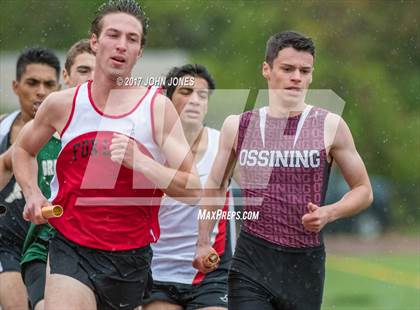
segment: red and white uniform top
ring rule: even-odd
[[[129,112],[121,115],[109,115],[99,110],[91,96],[91,81],[79,86],[75,92],[71,114],[61,136],[62,148],[57,159],[55,176],[51,185],[51,203],[60,205],[65,209],[62,217],[48,220],[60,233],[73,242],[82,246],[109,251],[117,251],[135,249],[157,241],[160,233],[158,219],[159,205],[163,192],[141,173],[134,171],[112,161],[110,155],[110,145],[114,133],[124,134],[132,138],[144,154],[163,164],[165,159],[154,137],[153,107],[155,98],[160,90],[156,87],[149,87]]]

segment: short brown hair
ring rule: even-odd
[[[102,19],[107,15],[113,13],[125,13],[134,16],[141,23],[143,30],[141,37],[141,47],[145,46],[146,40],[146,36],[148,28],[148,19],[145,14],[140,5],[134,0],[111,0],[101,5],[98,9],[95,18],[91,24],[90,34],[95,34],[98,38],[102,29]]]
[[[66,71],[70,74],[71,67],[73,66],[76,57],[81,54],[86,53],[88,53],[94,55],[94,53],[91,48],[89,39],[81,39],[72,46],[69,50],[66,57],[65,66]]]
[[[293,31],[285,31],[283,32],[277,33],[270,37],[268,41],[267,40],[265,61],[272,67],[273,61],[278,55],[279,51],[290,46],[296,50],[305,52],[310,53],[315,58],[315,47],[314,43],[311,38],[307,37],[300,33]]]

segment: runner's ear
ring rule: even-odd
[[[269,79],[270,69],[271,71],[270,65],[266,62],[264,60],[262,67],[262,73],[263,77],[267,80]]]

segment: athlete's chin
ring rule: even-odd
[[[283,104],[287,106],[294,106],[299,104],[304,101],[304,97],[298,96],[300,97],[288,96],[283,96],[281,101],[282,101]]]
[[[188,127],[197,127],[202,125],[202,119],[198,117],[193,118],[191,117],[188,118],[184,117],[181,120],[183,124],[184,125]]]
[[[128,76],[130,74],[123,70],[110,69],[108,72],[108,75],[111,80],[117,81],[117,79],[122,77],[123,78]]]

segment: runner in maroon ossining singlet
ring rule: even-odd
[[[245,202],[245,211],[260,211],[259,221],[249,220],[243,220],[243,230],[268,241],[281,246],[302,248],[307,247],[319,246],[322,242],[318,233],[307,231],[301,223],[302,216],[307,213],[307,203],[312,202],[319,206],[323,204],[327,185],[330,167],[327,158],[324,142],[324,120],[328,112],[319,108],[308,106],[304,113],[295,117],[285,118],[275,118],[268,116],[265,108],[255,111],[244,113],[241,117],[238,135],[237,161],[240,167],[240,182]]]
[[[328,223],[340,218],[356,214],[368,206],[372,200],[372,191],[364,164],[357,152],[349,129],[340,117],[325,110],[304,103],[306,92],[311,82],[315,49],[312,40],[296,32],[282,32],[271,37],[267,43],[266,59],[263,65],[263,76],[267,80],[269,92],[268,106],[254,111],[227,117],[221,131],[220,146],[205,188],[204,212],[214,211],[221,205],[218,197],[222,197],[236,162],[239,168],[240,185],[244,199],[244,210],[260,212],[258,220],[245,220],[238,240],[229,275],[228,302],[229,309],[236,310],[272,309],[315,310],[321,308],[325,268],[325,251],[320,231]],[[323,206],[330,167],[334,159],[351,189],[339,202]],[[205,267],[202,260],[212,249],[209,242],[209,236],[214,220],[200,221],[199,235],[194,265],[203,272],[210,272],[213,268]]]

